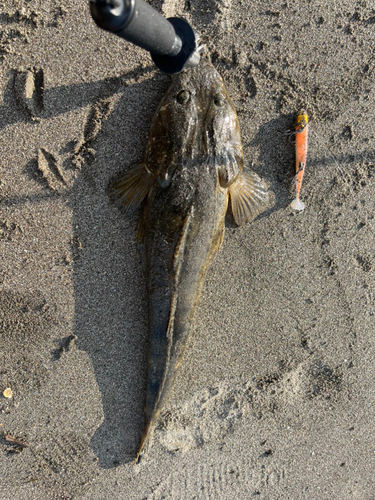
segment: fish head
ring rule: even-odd
[[[185,71],[175,76],[170,87],[158,107],[151,125],[146,154],[146,161],[148,169],[160,179],[166,182],[170,179],[177,165],[196,166],[210,166],[214,165],[219,176],[221,185],[226,187],[234,181],[243,167],[243,158],[239,124],[234,107],[226,90],[222,79],[212,64],[207,61],[202,61],[197,67]]]

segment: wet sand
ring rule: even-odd
[[[137,213],[125,215],[108,190],[112,179],[143,158],[151,117],[171,78],[155,69],[147,53],[95,27],[85,2],[11,0],[0,7],[0,115],[1,139],[0,228],[0,445],[0,499],[250,499],[310,499],[371,500],[375,499],[374,314],[375,96],[375,11],[370,2],[185,0],[149,0],[165,16],[183,16],[197,29],[208,56],[222,76],[239,116],[246,164],[267,181],[276,197],[275,206],[243,228],[237,228],[228,214],[224,244],[208,274],[177,380],[156,430],[150,451],[138,467],[132,465],[141,435],[146,371],[147,301],[143,271],[136,254],[135,234]],[[289,206],[294,196],[294,143],[286,132],[292,128],[295,112],[303,105],[311,119],[308,160],[301,195],[307,209],[297,214]],[[12,399],[1,396],[6,388],[12,389]],[[29,447],[12,442],[5,436],[13,436]]]

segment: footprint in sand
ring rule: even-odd
[[[291,401],[298,402],[305,402],[313,405],[315,400],[334,403],[345,390],[342,371],[340,367],[333,367],[319,358],[315,358],[304,361],[293,368],[284,367],[275,372],[255,379],[250,382],[242,381],[227,381],[196,394],[192,399],[180,407],[174,407],[161,414],[159,424],[155,432],[155,438],[166,448],[170,451],[184,451],[194,448],[199,448],[210,442],[224,443],[227,435],[232,434],[239,428],[243,420],[247,420],[273,414],[276,408],[280,409],[290,407]]]
[[[43,69],[32,68],[26,71],[15,74],[14,84],[14,88],[17,100],[24,109],[28,113],[35,118],[40,117],[44,108],[43,103],[44,81],[44,74]]]

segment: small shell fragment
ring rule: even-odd
[[[12,388],[8,388],[4,390],[3,395],[4,397],[9,399],[13,397],[13,393],[11,389]]]

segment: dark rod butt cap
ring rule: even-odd
[[[194,31],[188,22],[183,19],[173,17],[167,19],[173,26],[176,33],[182,41],[182,47],[179,53],[174,56],[151,54],[153,61],[158,68],[164,72],[171,74],[174,74],[195,66],[199,63],[200,57],[199,53],[197,50],[197,37]]]

